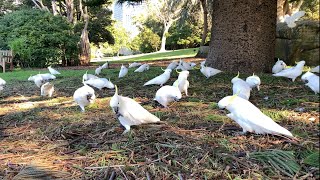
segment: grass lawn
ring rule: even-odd
[[[34,176],[45,173],[50,174],[51,178],[58,177],[65,179],[108,179],[115,174],[115,179],[175,179],[253,179],[319,179],[319,96],[315,94],[303,84],[299,78],[294,83],[287,79],[274,77],[269,74],[258,74],[262,80],[261,91],[253,90],[249,100],[278,123],[292,132],[297,139],[293,140],[270,135],[258,135],[254,134],[240,135],[241,129],[236,123],[226,117],[227,110],[220,110],[217,106],[218,101],[232,92],[230,79],[236,74],[222,73],[207,79],[197,70],[190,71],[190,82],[189,95],[174,103],[168,108],[161,108],[156,102],[152,100],[159,86],[141,86],[148,80],[163,72],[159,67],[153,67],[145,73],[133,73],[134,69],[130,69],[128,75],[121,79],[117,79],[120,65],[113,64],[115,68],[103,70],[101,77],[111,78],[111,81],[119,87],[119,93],[134,99],[149,111],[159,117],[164,123],[133,126],[130,134],[122,135],[123,129],[109,106],[110,97],[114,94],[114,90],[96,90],[97,99],[94,104],[87,107],[85,113],[81,113],[79,107],[73,103],[73,94],[76,89],[82,86],[81,79],[87,69],[76,68],[70,69],[57,69],[63,74],[53,81],[55,89],[53,98],[39,97],[40,89],[27,80],[30,74],[43,73],[48,71],[44,69],[8,72],[0,76],[8,82],[4,91],[0,92],[0,179],[11,179],[19,173],[20,180],[30,178],[31,170]],[[171,84],[177,79],[177,73],[173,72],[167,84]],[[91,67],[88,73],[93,73],[95,68]],[[241,74],[239,78],[247,78],[246,74]]]
[[[121,56],[118,58],[104,58],[101,60],[106,61],[115,61],[120,63],[127,62],[133,62],[148,61],[163,60],[176,59],[180,58],[193,57],[197,54],[198,50],[198,48],[188,48],[190,49],[171,50],[169,50],[165,52],[158,52],[142,54],[135,55],[129,56]],[[95,62],[94,60],[91,61]]]

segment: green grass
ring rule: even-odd
[[[132,98],[137,101],[146,109],[161,119],[162,123],[149,125],[133,126],[130,135],[120,135],[124,132],[109,105],[110,97],[114,95],[114,90],[95,90],[97,98],[94,104],[87,107],[85,113],[81,113],[79,107],[73,103],[72,97],[75,90],[82,86],[82,75],[89,69],[88,73],[94,73],[94,67],[85,67],[75,70],[63,68],[58,69],[62,74],[57,76],[56,80],[52,81],[56,89],[52,98],[40,97],[40,89],[26,79],[32,74],[47,73],[47,69],[36,69],[16,70],[0,75],[8,83],[0,94],[0,154],[3,155],[1,160],[18,166],[9,166],[5,163],[0,164],[0,177],[10,179],[27,164],[34,163],[55,165],[56,170],[68,172],[73,179],[107,179],[103,173],[107,173],[108,178],[114,171],[119,179],[125,179],[119,168],[119,166],[128,179],[140,179],[145,178],[147,173],[154,179],[161,177],[168,179],[178,179],[179,173],[186,179],[257,179],[276,179],[289,178],[297,172],[297,180],[310,172],[316,180],[319,175],[319,170],[315,170],[318,164],[317,155],[312,152],[318,152],[319,110],[313,107],[319,107],[318,96],[308,89],[300,81],[292,82],[284,78],[273,77],[269,74],[259,74],[262,84],[260,92],[253,90],[250,101],[279,124],[293,133],[298,139],[296,143],[290,143],[284,138],[268,135],[258,135],[254,134],[240,135],[241,129],[238,125],[226,116],[229,111],[219,109],[218,104],[219,100],[232,93],[230,80],[234,77],[235,73],[222,73],[207,79],[197,70],[190,70],[188,97],[184,96],[180,101],[170,104],[168,108],[162,108],[153,99],[160,86],[142,86],[147,81],[163,72],[156,64],[148,71],[143,73],[133,73],[134,69],[129,69],[129,74],[123,78],[118,78],[120,64],[114,64],[115,68],[103,70],[100,76],[108,78],[119,87],[119,94]],[[287,154],[291,152],[302,152],[306,150],[304,146],[308,147],[312,151],[303,156],[296,154]],[[179,75],[173,71],[167,84],[172,84]],[[88,169],[88,167],[99,167],[110,166],[103,169]],[[294,110],[301,107],[306,110],[302,113]],[[313,122],[309,121],[309,117],[316,117],[317,121]],[[250,74],[241,74],[242,79]],[[282,154],[289,157],[282,159]],[[288,167],[284,164],[288,160]]]
[[[119,62],[119,63],[126,62],[137,62],[146,61],[165,60],[182,58],[193,57],[197,54],[198,50],[198,48],[188,48],[190,49],[171,50],[169,50],[165,52],[160,52],[141,54],[137,55],[133,55],[129,57],[124,56],[120,56],[117,61],[113,58],[103,58],[103,60],[107,61],[107,60]]]

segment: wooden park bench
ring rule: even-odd
[[[13,54],[11,50],[0,50],[0,66],[2,66],[3,72],[4,73],[5,73],[6,65],[6,64],[10,64],[10,70],[13,70],[13,63],[12,58],[13,60]]]

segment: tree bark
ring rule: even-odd
[[[159,51],[161,52],[166,51],[165,47],[166,43],[166,34],[167,34],[169,29],[171,26],[173,22],[173,20],[168,20],[170,21],[164,22],[164,30],[161,40],[161,47]]]
[[[52,10],[54,16],[58,15],[57,7],[56,2],[56,0],[51,0]]]
[[[205,44],[206,36],[207,38],[208,26],[208,13],[207,4],[206,0],[200,0],[203,11],[204,24],[203,25],[203,32],[201,41],[200,46],[203,46]]]
[[[257,1],[245,0],[231,0],[227,1],[223,0],[213,0],[213,23],[211,33],[211,39],[209,52],[206,65],[225,71],[234,72],[244,72],[248,73],[270,71],[274,58],[275,52],[277,0],[261,0]]]
[[[73,23],[74,21],[74,15],[73,17],[74,13],[74,1],[72,0],[65,0],[66,4],[66,8],[67,18],[68,22]]]
[[[84,9],[84,15],[85,25],[83,30],[82,31],[80,42],[80,52],[81,50],[80,57],[80,65],[89,65],[90,63],[91,52],[90,48],[90,44],[88,36],[88,29],[87,31],[89,21],[87,9],[87,6],[85,6]]]

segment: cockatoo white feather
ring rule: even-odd
[[[146,110],[138,103],[132,99],[131,98],[125,97],[118,95],[118,91],[117,86],[115,86],[116,90],[114,95],[111,99],[110,102],[110,106],[120,122],[125,128],[126,130],[122,133],[124,134],[130,131],[130,126],[134,125],[138,125],[148,123],[154,123],[160,121],[160,119]]]
[[[223,71],[210,67],[206,67],[203,65],[201,65],[201,67],[200,72],[205,76],[207,77],[205,78],[208,78],[217,74]]]
[[[166,69],[169,69],[174,70],[176,68],[178,68],[176,67],[180,64],[176,61],[172,61],[167,67]]]
[[[246,82],[248,83],[251,88],[252,89],[256,87],[257,87],[258,91],[260,90],[260,86],[261,82],[260,78],[256,75],[253,74],[253,75],[246,78]]]
[[[129,67],[127,68],[132,68],[137,67],[142,65],[142,63],[132,62],[134,63],[129,64]]]
[[[83,81],[86,81],[92,79],[98,79],[100,78],[92,74],[88,74],[87,71],[83,76]]]
[[[143,64],[133,72],[143,72],[149,70],[149,65],[147,64]]]
[[[103,66],[99,66],[99,67],[95,69],[95,74],[98,75],[100,74],[103,68],[101,67]]]
[[[295,67],[294,67],[283,70],[275,74],[273,74],[273,76],[282,77],[286,77],[292,79],[293,83],[294,82],[296,78],[302,74],[303,66],[304,68],[305,61],[300,61],[300,63],[299,61]]]
[[[249,100],[250,96],[251,88],[249,84],[245,81],[239,78],[239,72],[238,75],[231,80],[231,82],[233,85],[232,90],[233,88],[233,95],[238,94],[238,96],[246,100]]]
[[[109,66],[109,62],[108,61],[102,65],[101,68],[103,69],[107,69]]]
[[[121,78],[125,76],[128,72],[128,68],[127,68],[123,65],[122,64],[119,74],[119,76],[117,77]]]
[[[227,116],[237,122],[243,129],[243,133],[249,132],[259,134],[264,134],[283,135],[289,137],[293,137],[293,135],[286,129],[282,127],[271,119],[271,118],[262,113],[259,109],[250,102],[244,99],[237,96],[238,95],[229,96],[225,97],[218,102],[219,108],[225,108],[231,112]]]
[[[54,85],[49,82],[47,82],[41,86],[41,96],[45,96],[52,97],[52,95],[54,91]]]
[[[163,84],[165,84],[170,78],[170,76],[172,71],[171,69],[167,69],[163,71],[165,72],[160,75],[150,80],[143,85],[145,86],[154,84],[158,85],[163,86]]]
[[[310,72],[319,73],[320,73],[320,66],[319,65],[310,70]]]
[[[320,79],[319,81],[319,76],[318,76],[311,72],[307,72],[303,75],[302,75],[301,79],[306,83],[305,85],[309,87],[312,91],[314,91],[315,94],[319,93],[320,83],[319,85]]]
[[[51,74],[55,75],[60,74],[61,74],[61,73],[54,69],[50,66],[49,65],[48,69],[50,73]]]
[[[272,73],[277,73],[285,69],[286,67],[286,63],[278,58],[278,60],[274,65],[272,69]]]
[[[1,78],[0,79],[0,92],[3,90],[6,83],[6,81]]]
[[[284,18],[285,18],[284,21],[285,22],[286,22],[289,28],[294,28],[296,25],[295,21],[296,21],[300,18],[305,15],[305,11],[299,11],[295,13],[291,15],[291,16],[287,14]]]
[[[75,91],[73,96],[74,100],[79,106],[80,107],[82,112],[85,112],[85,106],[86,106],[93,103],[96,97],[95,94],[94,89],[89,86],[84,84],[85,85],[79,88]]]
[[[84,81],[85,84],[90,85],[99,89],[100,90],[104,88],[105,88],[113,89],[114,88],[114,84],[112,82],[105,78],[99,78],[97,79],[90,79],[86,81]]]
[[[187,95],[185,96],[188,96],[188,92],[189,82],[187,79],[189,75],[189,71],[181,71],[183,72],[178,72],[179,74],[178,78],[173,84],[173,86],[178,87],[181,93],[183,92]]]
[[[162,86],[161,88],[157,90],[155,97],[155,100],[159,102],[159,103],[165,107],[168,107],[168,104],[174,101],[178,101],[182,96],[180,91],[178,87],[166,85],[167,86]]]

